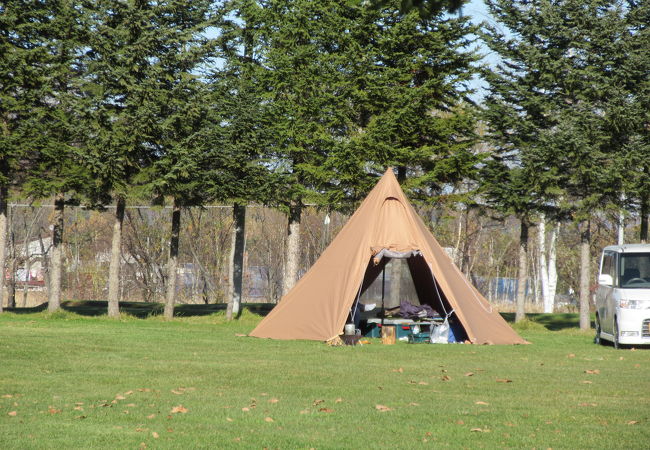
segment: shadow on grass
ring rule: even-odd
[[[557,331],[570,328],[579,328],[579,315],[575,313],[558,313],[554,314],[530,313],[525,315],[529,321],[540,324],[550,331]],[[62,303],[60,309],[84,316],[99,316],[107,314],[108,301],[68,301]],[[220,304],[177,304],[174,309],[174,317],[189,317],[204,316],[220,312],[225,313],[227,305],[221,302]],[[130,302],[120,302],[120,311],[137,318],[144,319],[154,316],[163,315],[164,305],[160,303]],[[265,303],[247,303],[242,305],[242,309],[258,315],[265,316],[272,310],[275,304]],[[47,302],[38,306],[29,308],[6,308],[5,311],[20,314],[40,313],[47,310]],[[515,313],[501,312],[501,316],[509,323],[514,323]]]
[[[575,313],[556,313],[552,314],[538,313],[530,313],[525,315],[528,320],[541,324],[547,329],[551,331],[557,331],[570,328],[579,328],[579,314]],[[514,323],[515,313],[504,313],[500,313],[505,320],[510,323]]]
[[[107,314],[108,306],[108,301],[68,301],[62,303],[61,308],[62,310],[85,316],[99,316]],[[120,302],[120,312],[139,318],[144,319],[154,316],[162,315],[164,310],[164,305],[160,303],[128,302]],[[184,317],[203,316],[226,311],[226,304],[180,304],[175,306],[174,311],[174,317]],[[242,308],[259,315],[266,315],[273,308],[274,304],[243,304]],[[29,314],[42,312],[47,310],[47,302],[36,307],[24,308],[5,308],[5,311],[20,314]]]

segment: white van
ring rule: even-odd
[[[650,244],[631,244],[619,246],[609,246],[604,249],[601,260],[596,297],[596,333],[595,342],[600,344],[602,339],[611,341],[617,349],[621,345],[639,345],[650,344]]]

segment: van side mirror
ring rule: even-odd
[[[601,274],[599,277],[598,282],[600,285],[611,286],[613,285],[613,279],[611,275],[607,274]]]

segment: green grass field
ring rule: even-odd
[[[114,321],[97,314],[101,307],[79,303],[51,316],[38,310],[0,315],[0,448],[282,448],[522,448],[650,448],[650,349],[621,350],[593,345],[592,334],[578,331],[576,314],[536,315],[516,329],[533,345],[515,346],[433,345],[400,343],[386,347],[377,340],[366,346],[331,347],[319,342],[283,342],[244,337],[260,319],[246,310],[238,322],[225,323],[222,311],[181,309],[182,316],[169,323],[154,314],[158,309],[132,307],[122,321]]]

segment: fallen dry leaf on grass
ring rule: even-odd
[[[274,404],[279,402],[280,401],[276,398],[272,398],[268,400],[268,403],[270,403]]]
[[[115,398],[115,400],[125,400],[126,398],[126,397],[120,394],[118,394]]]
[[[317,411],[325,413],[330,413],[334,412],[334,410],[329,408],[321,408]]]
[[[472,432],[490,432],[490,430],[488,429],[477,428],[473,428],[469,430]]]
[[[627,425],[634,425],[639,423],[639,421],[633,420],[629,421],[628,420]]]
[[[153,438],[157,439],[159,438],[159,434],[156,432],[152,432],[152,436]]]
[[[497,382],[506,383],[510,383],[513,381],[509,379],[501,379],[497,378],[496,381]]]
[[[335,401],[335,403],[339,403],[343,402],[343,399],[341,398],[337,398]]]
[[[595,407],[598,405],[595,403],[590,403],[585,402],[581,403],[577,406],[584,407]]]
[[[324,400],[320,399],[318,399],[313,401],[313,406],[316,406],[324,402]]]
[[[402,369],[401,367],[397,369],[393,369],[392,372],[394,372],[403,373],[404,369],[403,371],[403,367]]]
[[[450,381],[451,379],[452,378],[447,375],[443,375],[441,378],[442,381]]]
[[[593,382],[592,381],[584,380],[579,383],[584,384],[593,384]]]
[[[478,401],[474,403],[477,405],[489,405],[489,403],[482,401]]]
[[[151,414],[147,416],[147,419],[152,419],[156,417],[156,416],[155,414]]]
[[[13,398],[13,395],[11,394],[6,394],[2,395],[2,398]]]
[[[81,406],[76,406],[72,409],[79,411],[83,411],[85,409]]]
[[[233,422],[233,419],[229,417],[228,418],[227,416],[226,421],[231,422]]]
[[[410,404],[409,402],[409,406],[420,406],[420,404],[415,402],[411,402]]]
[[[174,407],[173,407],[171,411],[171,414],[179,413],[183,413],[183,414],[188,412],[188,409],[182,406],[183,405],[179,405]]]
[[[469,377],[474,375],[474,373],[472,372],[468,372],[463,375]]]
[[[387,406],[378,404],[375,407],[378,411],[383,412],[392,411],[392,408],[391,408]]]
[[[17,411],[11,411],[7,413],[9,416],[15,417],[17,415]]]
[[[183,387],[179,387],[175,389],[170,390],[172,391],[171,392],[177,395],[181,395],[187,392],[191,392],[196,390],[196,388],[192,387],[187,388]]]
[[[61,413],[61,409],[57,409],[51,406],[48,407],[48,412],[53,415],[54,414]]]
[[[247,407],[243,407],[242,410],[244,412],[249,412],[250,410],[251,409]]]
[[[600,370],[598,369],[594,369],[592,370],[585,370],[584,373],[589,374],[600,374]]]
[[[572,353],[570,354],[568,354],[567,357],[570,358],[575,358],[576,355]]]
[[[274,420],[270,417],[265,417],[264,421],[265,420],[267,422],[274,422]]]
[[[429,383],[422,381],[421,381],[417,384],[422,385],[428,385]]]

